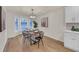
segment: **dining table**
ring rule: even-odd
[[[39,47],[40,39],[42,43],[44,46],[42,39],[42,35],[44,35],[40,33],[43,31],[38,31],[34,30],[36,31],[24,31],[25,35],[24,36],[28,37],[28,38],[30,41],[30,45],[36,44],[37,42],[38,45],[38,49]]]
[[[31,35],[31,40],[33,41],[37,41],[36,38],[39,37],[39,31],[32,31],[28,33],[32,34]]]

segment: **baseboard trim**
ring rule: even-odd
[[[51,36],[51,35],[45,34],[45,36],[52,38],[52,39],[55,39],[59,41],[64,42],[64,39],[63,40],[61,40],[59,38],[56,38],[57,37]],[[59,40],[58,39],[59,39]]]
[[[48,37],[50,36],[44,36],[46,37],[52,40],[53,40],[58,43],[64,46],[64,42],[58,40],[54,38]]]

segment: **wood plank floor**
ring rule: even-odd
[[[22,35],[18,35],[20,36],[15,36],[17,37],[13,38],[8,39],[8,40],[4,49],[4,52],[71,52],[73,51],[64,47],[62,42],[57,41],[48,37],[44,37],[43,39],[44,45],[43,47],[41,41],[40,44],[39,49],[37,45],[32,45],[31,47],[29,43],[25,44],[27,43],[23,43]],[[28,42],[28,41],[27,40],[27,42]]]

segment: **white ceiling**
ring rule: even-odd
[[[23,14],[28,16],[31,15],[32,12],[31,9],[34,9],[34,14],[38,16],[46,13],[52,11],[57,10],[57,9],[62,7],[60,6],[5,6],[6,10],[10,12],[13,12]]]

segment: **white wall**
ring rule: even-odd
[[[7,37],[9,38],[14,37],[20,34],[20,32],[16,32],[15,29],[15,18],[17,17],[21,18],[22,17],[27,17],[20,14],[9,12],[7,12]]]
[[[0,52],[2,52],[4,48],[7,41],[7,29],[5,29],[4,31],[0,32]],[[6,17],[5,20],[5,27],[7,28],[6,25]],[[3,14],[2,18],[3,20],[4,15],[5,14],[1,13]],[[5,13],[5,10],[2,8],[2,13],[3,11],[3,9]]]
[[[0,32],[0,52],[2,52],[4,48],[7,41],[7,34],[5,29],[3,32]]]
[[[15,36],[18,35],[15,31],[15,29],[14,25],[16,25],[14,23],[15,19],[14,21],[15,15],[11,13],[7,13],[7,37],[10,38]]]
[[[37,21],[39,25],[39,29],[43,31],[44,31],[45,35],[50,37],[53,38],[58,39],[56,40],[63,41],[64,39],[64,8],[63,7],[61,8],[56,10],[48,13],[39,17]],[[48,28],[41,27],[41,18],[43,18],[44,17],[48,17]]]

